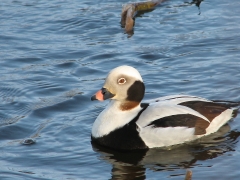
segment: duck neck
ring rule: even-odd
[[[107,106],[99,115],[95,121],[93,125],[92,133],[93,137],[100,137],[108,134],[112,131],[121,127],[128,123],[136,117],[139,112],[142,108],[140,107],[140,103],[136,103],[124,101],[124,102],[114,100],[110,100],[109,104]]]
[[[125,102],[121,102],[119,106],[119,109],[122,111],[128,111],[133,109],[139,106],[140,104],[140,102],[132,101],[123,101]]]

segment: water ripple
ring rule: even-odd
[[[135,19],[134,34],[128,37],[120,23],[122,5],[131,2],[126,0],[117,1],[72,1],[56,0],[26,1],[14,0],[1,2],[0,63],[1,70],[0,83],[0,139],[1,155],[0,162],[3,168],[0,170],[1,178],[12,179],[107,179],[137,177],[141,179],[183,179],[187,168],[192,170],[194,179],[220,179],[238,179],[240,162],[235,160],[239,158],[239,116],[230,123],[232,129],[219,136],[208,141],[168,150],[151,150],[147,155],[110,153],[100,149],[95,150],[91,143],[91,129],[93,121],[104,108],[108,102],[91,102],[89,97],[102,87],[105,77],[111,69],[124,64],[136,67],[142,75],[146,86],[146,100],[161,96],[181,93],[202,96],[206,98],[220,100],[240,101],[240,61],[240,29],[239,7],[240,3],[236,0],[230,1],[214,1],[188,0],[166,1],[152,11],[138,13]],[[231,172],[222,174],[223,170]],[[140,158],[142,163],[136,164]]]

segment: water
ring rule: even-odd
[[[217,133],[201,141],[171,149],[154,149],[147,152],[137,153],[122,153],[114,152],[91,145],[90,138],[92,124],[100,111],[102,111],[107,102],[91,102],[90,98],[102,85],[106,74],[114,67],[126,64],[136,67],[142,74],[146,87],[146,93],[145,100],[161,96],[181,93],[200,96],[211,99],[240,101],[240,25],[239,8],[240,2],[236,0],[231,1],[223,0],[202,1],[198,7],[195,2],[179,0],[168,0],[154,10],[137,15],[133,36],[125,33],[120,24],[120,16],[122,5],[130,2],[125,0],[117,1],[72,1],[56,0],[50,1],[10,0],[0,2],[0,73],[0,147],[1,151],[0,162],[0,179],[158,179],[184,179],[187,168],[192,171],[194,179],[238,179],[240,174],[239,170],[240,162],[240,145],[239,141],[240,129],[240,117],[235,118],[229,126],[225,126]]]

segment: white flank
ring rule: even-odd
[[[185,142],[194,140],[198,138],[198,136],[194,135],[195,128],[180,127],[176,127],[158,128],[153,128],[152,126],[148,126],[145,128],[141,129],[139,133],[141,138],[142,138],[145,143],[149,148],[160,147],[169,146],[183,143]]]

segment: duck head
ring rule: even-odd
[[[96,94],[91,97],[91,100],[95,100],[104,101],[102,100],[110,99],[118,101],[125,103],[130,102],[138,104],[140,103],[144,96],[145,91],[145,87],[141,76],[139,72],[134,68],[130,66],[120,66],[110,71],[101,90],[99,90]]]

